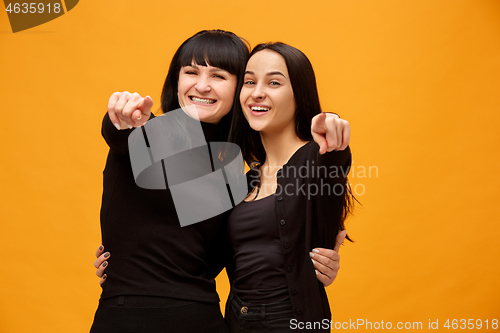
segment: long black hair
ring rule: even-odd
[[[193,62],[201,66],[211,66],[220,68],[227,71],[237,77],[237,82],[236,93],[240,91],[242,85],[246,63],[249,55],[249,49],[248,42],[231,32],[222,30],[203,30],[184,41],[173,56],[163,88],[161,98],[161,104],[162,112],[165,113],[180,108],[178,97],[178,84],[179,74],[182,67],[191,65]],[[239,106],[239,99],[235,98],[231,112],[224,116],[219,124],[221,132],[219,136],[225,140],[228,136],[234,109]]]
[[[312,65],[306,55],[299,50],[289,45],[279,42],[273,43],[265,43],[257,45],[250,54],[249,59],[258,52],[265,50],[270,50],[278,53],[284,58],[287,68],[295,100],[296,107],[295,114],[295,131],[297,136],[304,141],[312,141],[311,126],[312,120],[314,116],[322,112],[320,104],[314,71]],[[240,146],[245,162],[250,166],[249,179],[254,178],[257,191],[259,190],[260,182],[257,178],[261,174],[254,166],[265,162],[266,158],[266,153],[261,140],[259,132],[252,129],[243,114],[241,104],[233,114],[231,130],[229,137],[230,141]],[[344,222],[353,209],[355,198],[352,194],[348,180],[346,179],[342,217],[339,223],[339,230],[345,230]],[[353,241],[347,236],[348,240]]]

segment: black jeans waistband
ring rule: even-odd
[[[237,318],[254,319],[264,319],[268,320],[284,318],[293,318],[293,309],[290,300],[280,302],[265,304],[250,303],[242,301],[237,295],[231,292],[228,301],[230,304],[230,308],[236,316]]]
[[[99,300],[99,305],[109,306],[142,307],[166,307],[164,308],[182,306],[198,302],[197,301],[177,299],[176,298],[155,296],[131,295],[121,295],[117,296]]]

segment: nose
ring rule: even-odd
[[[260,84],[257,84],[251,94],[252,98],[256,100],[261,100],[265,98],[266,98],[266,96],[265,92],[263,88]]]
[[[199,78],[195,86],[195,89],[200,92],[204,93],[212,91],[211,90],[211,88],[210,83],[208,79],[205,75],[201,75],[197,78]]]

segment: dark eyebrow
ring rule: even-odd
[[[271,72],[267,73],[267,76],[278,75],[280,75],[284,77],[285,78],[286,78],[284,74],[278,71],[273,71],[275,72]],[[251,71],[246,71],[245,74],[247,74],[254,75],[255,73]]]
[[[280,75],[286,78],[284,74],[278,71],[273,71],[275,72],[270,72],[266,74],[269,76],[276,75]]]
[[[210,72],[224,72],[228,73],[229,72],[223,69],[218,68],[214,68],[209,71]],[[195,64],[190,64],[192,65],[188,65],[184,67],[191,67],[195,69],[199,70],[199,67]]]
[[[213,68],[215,69],[212,69],[208,72],[224,72],[229,73],[229,72],[223,69],[217,68]]]

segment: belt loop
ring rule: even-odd
[[[261,319],[264,320],[265,320],[266,314],[266,306],[267,305],[263,304],[261,306]]]
[[[124,295],[120,295],[118,298],[118,306],[123,306],[124,304],[124,300],[125,296]]]

